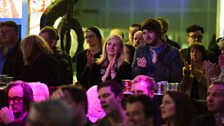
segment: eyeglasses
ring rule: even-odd
[[[14,101],[12,102],[17,103],[18,103],[24,98],[22,97],[17,96],[13,97],[12,98],[10,97],[8,98],[8,102]]]
[[[190,37],[194,39],[202,39],[204,37],[201,35],[193,35],[191,36],[187,36]]]

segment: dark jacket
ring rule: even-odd
[[[17,80],[22,72],[24,67],[23,55],[21,49],[19,45],[18,45],[13,49],[12,53],[9,53],[6,58],[6,60],[4,64],[3,70],[3,74],[7,74],[6,75],[14,77],[14,80]]]
[[[22,75],[22,79],[23,81],[32,82],[36,82],[38,81],[47,84],[48,88],[50,86],[58,86],[58,76],[57,65],[57,61],[53,56],[45,54],[41,54],[32,64],[25,66],[25,69],[23,74]]]
[[[143,44],[138,48],[136,50],[133,62],[132,69],[132,76],[134,77],[141,74],[143,75],[147,75],[154,78],[156,82],[157,81],[161,81],[176,82],[180,82],[182,78],[182,74],[181,59],[179,51],[174,47],[171,46],[171,45],[164,43],[164,48],[160,53],[158,56],[158,60],[157,61],[153,66],[153,71],[151,71],[150,72],[149,67],[148,63],[146,68],[139,67],[137,64],[137,58],[141,58],[144,57],[147,59],[147,63],[149,61],[148,56],[150,52],[149,52],[150,50],[147,44]]]
[[[210,113],[207,113],[209,114],[205,114],[197,117],[193,120],[192,126],[216,126],[216,124],[214,116]]]

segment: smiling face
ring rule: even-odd
[[[167,94],[163,96],[162,103],[160,106],[161,110],[161,113],[162,119],[166,120],[171,119],[175,116],[176,112],[175,107],[176,106],[174,100]]]
[[[22,113],[23,111],[23,99],[24,93],[22,88],[19,84],[18,86],[15,86],[11,88],[10,89],[8,93],[8,99],[9,107],[11,107],[14,113]]]
[[[111,37],[108,41],[106,45],[106,49],[107,55],[114,57],[112,56],[118,56],[119,53],[121,48],[121,42],[122,42],[119,38],[115,37]]]
[[[110,87],[103,87],[99,89],[98,96],[99,99],[102,107],[106,114],[109,114],[117,110],[119,105],[121,104],[121,102],[122,98],[119,96],[114,96],[116,95],[112,92]]]

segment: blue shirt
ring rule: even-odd
[[[0,74],[3,74],[4,65],[7,57],[8,55],[8,54],[12,53],[14,48],[9,48],[8,53],[4,56],[3,52],[3,48],[0,48]]]

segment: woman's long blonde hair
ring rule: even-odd
[[[21,41],[22,47],[23,56],[25,61],[25,64],[29,64],[35,61],[38,56],[42,53],[49,54],[53,54],[53,51],[52,50],[46,41],[41,37],[37,35],[29,35],[27,36]]]
[[[111,39],[117,39],[115,40],[119,41],[119,45],[120,47],[118,55],[116,64],[116,68],[119,68],[121,66],[125,59],[124,46],[124,42],[121,36],[117,35],[110,35],[107,39],[105,43],[104,44],[103,48],[103,52],[101,56],[102,57],[98,59],[97,62],[98,64],[104,66],[102,67],[107,67],[109,65],[108,54],[107,56],[107,51],[106,47],[108,43]]]

